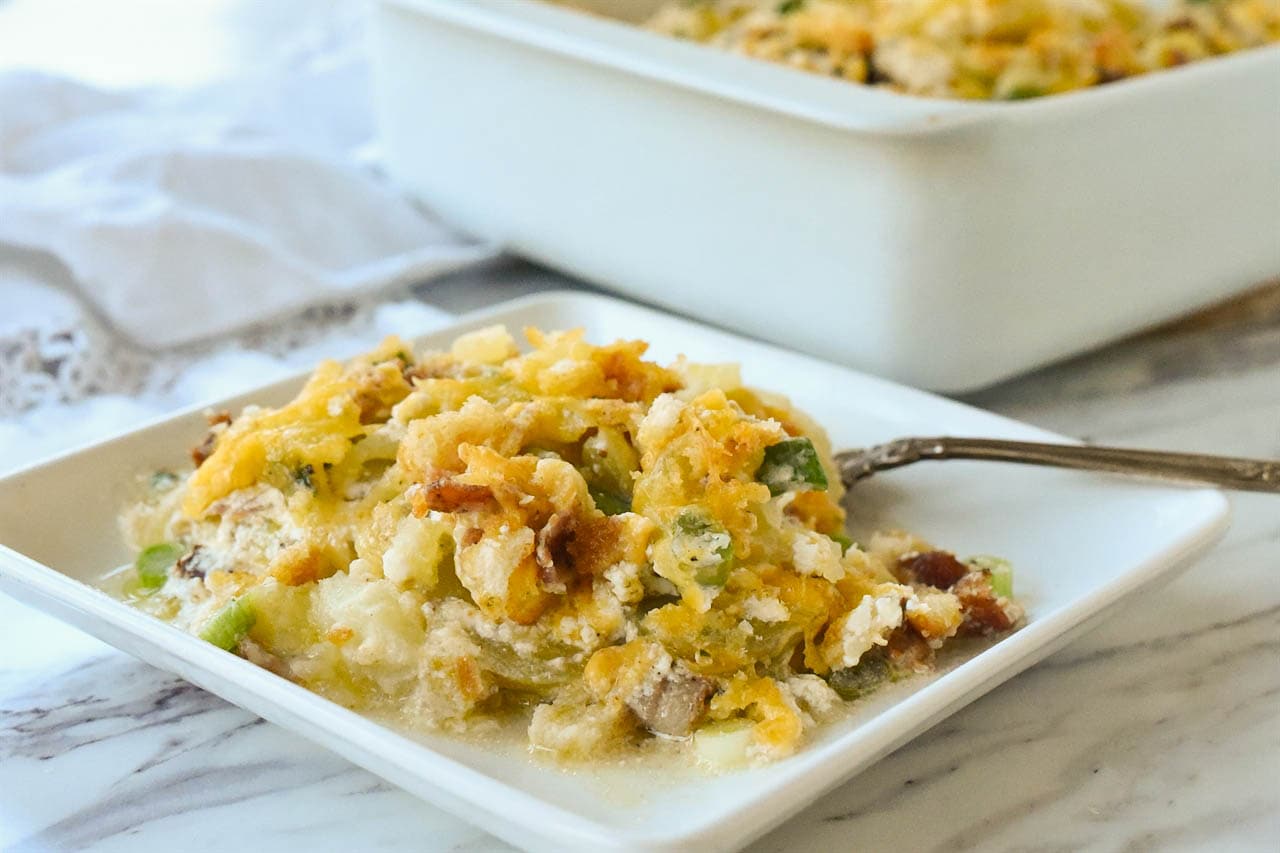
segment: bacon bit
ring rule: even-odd
[[[569,563],[577,574],[583,576],[593,576],[601,574],[610,566],[626,558],[624,535],[625,523],[615,516],[603,516],[598,518],[583,518],[575,527],[573,537],[567,544]]]
[[[930,671],[935,655],[934,650],[922,636],[913,629],[904,628],[893,632],[889,637],[883,652],[896,669],[913,671],[918,673]]]
[[[901,558],[898,565],[898,575],[907,582],[924,584],[945,590],[950,588],[971,570],[951,553],[944,551],[931,551]]]
[[[968,635],[988,635],[1008,630],[1013,626],[1013,621],[1000,604],[997,596],[991,586],[990,579],[986,572],[974,571],[968,573],[955,584],[952,591],[960,601],[964,616],[964,620],[960,633]]]
[[[535,553],[538,569],[538,579],[543,588],[549,592],[560,594],[567,592],[568,585],[573,578],[574,559],[570,548],[575,539],[576,517],[568,512],[556,512],[537,534]]]
[[[205,436],[201,443],[191,449],[190,453],[195,467],[199,468],[212,454],[215,448],[216,438],[214,433],[210,430]]]
[[[188,578],[203,579],[206,575],[208,567],[203,564],[205,558],[202,556],[203,546],[197,544],[193,546],[192,550],[176,561],[175,567],[179,574]]]
[[[346,642],[353,636],[354,632],[350,627],[344,626],[335,626],[325,633],[326,639],[333,644],[340,645]]]
[[[450,513],[481,510],[495,508],[497,502],[492,490],[488,486],[462,483],[453,478],[444,477],[414,489],[411,496],[413,515],[421,517],[431,510]]]
[[[231,425],[232,417],[229,412],[224,410],[207,414],[206,418],[210,428],[199,445],[193,447],[190,453],[195,466],[199,467],[213,454],[219,432],[213,428],[222,425]]]

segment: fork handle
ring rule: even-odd
[[[917,461],[955,459],[998,461],[1144,476],[1162,479],[1215,485],[1230,489],[1274,493],[1280,493],[1280,460],[1247,459],[1210,455],[1091,446],[958,437],[904,438],[861,452],[838,453],[836,460],[843,480],[848,484],[878,471],[900,467]]]

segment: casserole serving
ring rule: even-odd
[[[1100,85],[1280,41],[1280,4],[1274,0],[1176,0],[1157,9],[1127,0],[666,0],[644,25],[651,30],[819,74],[911,94],[933,97],[1022,100]]]
[[[783,396],[743,385],[737,364],[657,363],[638,339],[592,344],[580,330],[547,334],[530,328],[526,355],[503,326],[463,334],[446,350],[423,351],[396,337],[345,365],[323,361],[295,399],[283,407],[217,413],[187,462],[144,474],[141,493],[122,514],[122,528],[139,555],[110,576],[115,592],[135,606],[341,704],[414,730],[494,735],[504,724],[541,755],[589,764],[647,756],[724,770],[782,759],[799,749],[815,730],[891,682],[933,671],[978,637],[999,638],[1021,620],[1009,564],[990,556],[963,560],[902,531],[875,532],[861,544],[847,536],[840,481],[825,431]]]

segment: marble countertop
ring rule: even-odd
[[[752,846],[752,851],[901,849],[905,821],[914,850],[1275,850],[1280,848],[1280,505],[1273,496],[1235,495],[1233,527],[1222,542],[1170,585],[1130,604],[1099,629],[982,698],[824,798]],[[0,848],[12,850],[266,849],[501,850],[504,844],[299,738],[11,600],[0,598]],[[1272,286],[1236,303],[965,398],[968,402],[1069,434],[1126,445],[1280,457],[1280,286]],[[567,282],[519,264],[454,277],[423,292],[425,300],[455,312]]]

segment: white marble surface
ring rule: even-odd
[[[1235,519],[1227,539],[1170,585],[1130,605],[1100,629],[981,699],[823,799],[754,845],[754,850],[1280,850],[1280,500],[1266,495],[1233,496]],[[268,723],[4,598],[0,603],[0,848],[16,850],[184,850],[189,849],[500,850],[503,843]],[[1131,341],[971,397],[971,402],[1061,431],[1107,442],[1280,457],[1280,289],[1207,319]],[[517,265],[457,277],[426,293],[427,300],[455,311],[564,282]]]
[[[993,692],[829,795],[755,845],[754,850],[1280,850],[1280,500],[1240,495],[1228,538],[1168,587],[1130,605],[1097,631]],[[0,596],[0,850],[48,850],[502,850],[505,845],[309,743],[27,608]],[[1239,309],[1112,348],[972,397],[974,403],[1066,433],[1128,444],[1280,456],[1280,288]],[[22,66],[74,73],[103,85],[202,84],[269,55],[297,26],[297,19],[339,0],[193,0],[178,7],[145,0],[0,0],[0,69]],[[460,277],[425,294],[430,301],[456,311],[564,282],[517,266]]]

